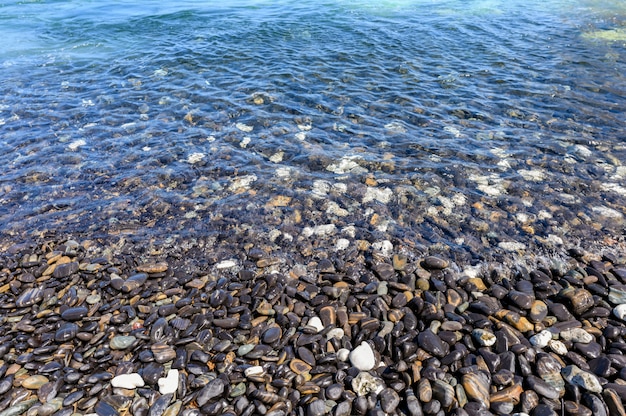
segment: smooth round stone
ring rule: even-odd
[[[528,375],[525,380],[529,387],[531,389],[541,396],[545,397],[549,399],[559,399],[559,392],[553,387],[541,378],[532,375]]]
[[[600,377],[607,377],[610,375],[611,367],[611,363],[610,359],[605,356],[602,356],[589,361],[590,370],[595,374]]]
[[[570,365],[565,367],[560,371],[564,379],[569,383],[573,385],[576,385],[594,393],[601,393],[603,389],[598,378],[593,374],[582,370],[578,367],[574,365]]]
[[[498,338],[494,334],[484,329],[478,328],[472,331],[472,337],[476,342],[482,346],[486,346],[487,347],[491,346],[495,344]]]
[[[576,350],[580,352],[584,356],[589,359],[598,358],[602,352],[602,348],[600,344],[596,342],[589,343],[576,343],[575,346]]]
[[[220,328],[227,329],[232,329],[236,328],[239,324],[239,320],[238,319],[233,317],[228,317],[230,318],[222,318],[214,319],[213,322],[214,325]]]
[[[74,323],[69,322],[61,325],[61,326],[55,333],[55,342],[66,342],[75,338],[79,330],[78,325]]]
[[[307,325],[313,327],[317,332],[321,332],[324,328],[324,326],[320,318],[315,316],[313,317],[312,317],[308,320]]]
[[[313,367],[302,360],[298,359],[292,359],[289,365],[290,368],[294,373],[299,374],[308,373],[312,368]]]
[[[336,384],[332,384],[326,388],[325,393],[326,393],[326,397],[331,400],[338,400],[342,395],[344,391],[343,385],[338,383]]]
[[[276,342],[281,339],[282,333],[282,329],[277,326],[273,326],[269,328],[263,333],[262,339],[263,343],[268,344],[272,344]]]
[[[326,414],[326,405],[324,400],[320,399],[316,399],[311,402],[307,407],[307,411],[306,415],[309,416],[322,416]]]
[[[350,352],[349,357],[351,364],[358,369],[362,371],[368,371],[373,369],[376,365],[376,361],[374,353],[371,347],[367,342],[363,341],[362,343]]]
[[[89,295],[85,300],[87,304],[92,305],[97,303],[100,302],[101,298],[101,295],[97,294],[92,294],[94,295]]]
[[[379,396],[382,410],[386,413],[391,413],[395,411],[400,402],[400,398],[397,392],[390,388],[385,388],[380,392]]]
[[[526,293],[515,290],[509,291],[509,298],[514,304],[520,308],[525,310],[530,308],[535,298]]]
[[[548,344],[552,339],[552,333],[548,330],[543,330],[537,334],[533,335],[529,340],[532,345],[538,348],[543,348],[547,346]]]
[[[536,323],[542,322],[546,317],[548,313],[548,308],[544,301],[539,300],[535,300],[530,307],[530,311],[528,315],[530,321]]]
[[[207,403],[211,400],[215,398],[219,397],[224,393],[225,387],[224,381],[220,378],[216,378],[208,383],[198,394],[196,398],[196,401],[199,406],[202,406]]]
[[[617,306],[613,309],[613,313],[617,318],[621,320],[626,321],[626,303]]]
[[[345,348],[342,348],[337,351],[337,359],[340,361],[344,362],[348,361],[350,352],[349,350]]]
[[[432,384],[433,397],[440,402],[443,407],[446,408],[452,405],[455,397],[455,392],[454,387],[447,383],[443,381],[439,380],[435,380]]]
[[[45,384],[49,382],[48,378],[42,375],[33,375],[23,380],[21,386],[25,388],[30,390],[34,390],[38,389]]]
[[[329,305],[330,306],[325,306],[321,308],[319,312],[320,318],[324,327],[327,327],[331,325],[335,325],[336,323],[336,311],[334,307]]]
[[[441,270],[447,268],[449,264],[448,261],[445,260],[435,256],[428,256],[422,261],[422,265],[425,269],[436,270]]]
[[[255,346],[254,344],[244,344],[237,349],[237,355],[241,357],[242,356],[244,356],[253,350]]]
[[[154,356],[155,362],[162,364],[175,359],[176,357],[176,351],[170,346],[162,342],[158,342],[151,346],[151,350]]]
[[[179,377],[179,371],[176,369],[170,369],[167,374],[167,376],[158,380],[159,391],[162,395],[175,393],[178,389]]]
[[[136,341],[136,337],[132,336],[116,336],[111,339],[110,344],[110,348],[113,350],[122,350],[127,348],[131,346]]]
[[[119,375],[111,379],[111,386],[116,388],[133,389],[140,387],[144,387],[145,383],[142,377],[137,373],[132,373],[126,374]]]
[[[429,327],[427,329],[419,333],[417,339],[419,348],[420,347],[429,353],[437,357],[442,358],[449,353],[449,345],[441,340],[441,338],[435,334],[433,332]]]
[[[69,308],[67,309],[61,314],[61,318],[68,321],[76,321],[80,320],[86,316],[88,312],[88,308],[84,307],[72,307],[74,308]]]
[[[490,404],[489,381],[486,375],[481,372],[473,372],[462,375],[462,385],[468,398],[475,400],[477,402],[484,403],[488,408]]]

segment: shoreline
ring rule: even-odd
[[[3,344],[0,368],[0,415],[131,414],[339,415],[358,414],[554,414],[564,408],[570,414],[624,412],[619,400],[626,400],[626,321],[616,316],[626,305],[626,263],[623,257],[606,252],[604,256],[574,249],[567,260],[525,268],[464,267],[440,255],[414,251],[386,240],[348,251],[332,252],[324,244],[296,245],[291,259],[267,245],[249,243],[234,256],[224,256],[226,243],[216,244],[218,251],[190,246],[177,252],[121,245],[114,246],[95,241],[61,240],[3,246],[1,280]],[[193,265],[184,256],[197,257]]]

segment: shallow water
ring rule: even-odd
[[[180,241],[205,237],[260,236],[288,244],[305,239],[322,240],[333,246],[340,238],[407,241],[477,260],[492,251],[523,252],[526,248],[556,249],[573,244],[610,244],[624,235],[626,74],[626,8],[622,1],[358,1],[284,1],[239,1],[210,6],[196,2],[133,2],[51,1],[3,2],[0,6],[0,166],[0,234],[11,238],[59,233],[105,237],[121,234],[154,240]]]

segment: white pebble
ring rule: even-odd
[[[250,377],[263,375],[265,371],[264,370],[262,366],[253,366],[249,367],[244,370],[244,374],[246,377]]]
[[[166,377],[158,379],[159,391],[162,395],[168,394],[176,392],[178,388],[179,378],[179,371],[176,369],[170,369],[168,372]]]
[[[345,348],[342,348],[337,351],[337,357],[340,361],[345,362],[348,360],[350,352],[349,350]]]
[[[317,332],[321,332],[324,328],[324,326],[320,318],[318,317],[313,317],[311,318],[310,318],[307,325],[312,327],[316,329]]]
[[[554,352],[559,355],[566,355],[568,351],[567,348],[564,343],[558,340],[550,340],[548,343],[549,348]]]
[[[619,319],[626,321],[626,304],[621,304],[617,306],[613,309],[613,311],[614,315]]]
[[[115,377],[111,380],[111,386],[115,388],[134,389],[138,387],[144,387],[145,383],[142,377],[137,373],[131,373],[129,374],[125,374],[119,375]]]
[[[568,341],[583,343],[589,343],[593,341],[594,337],[582,328],[572,328],[561,331],[559,335],[563,340]]]
[[[345,334],[343,329],[339,328],[334,328],[327,332],[326,336],[327,340],[334,338],[341,340]]]
[[[375,367],[376,363],[375,356],[373,351],[371,347],[367,342],[363,341],[360,345],[350,352],[349,357],[351,364],[358,369],[362,371],[367,371],[371,370]]]
[[[250,132],[252,131],[254,127],[243,123],[236,123],[235,127],[239,130],[243,132]]]
[[[547,346],[552,339],[552,333],[548,330],[543,330],[537,334],[532,336],[529,340],[532,345],[538,348],[543,348]]]

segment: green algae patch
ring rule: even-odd
[[[584,33],[582,36],[583,38],[588,40],[605,41],[611,42],[620,41],[626,41],[626,28],[617,28],[619,29],[601,30]]]

